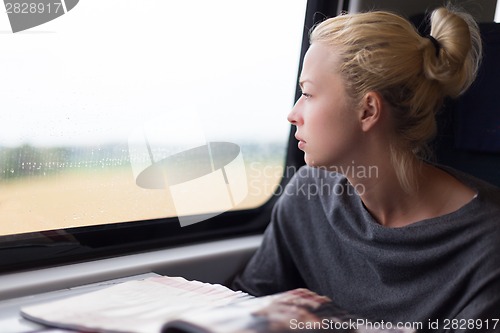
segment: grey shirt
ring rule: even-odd
[[[417,222],[401,228],[388,228],[377,223],[364,206],[360,198],[343,175],[303,166],[285,188],[273,211],[272,220],[264,235],[263,243],[242,273],[234,281],[233,287],[259,296],[302,287],[330,297],[337,305],[352,313],[371,319],[405,323],[420,322],[425,332],[438,321],[440,329],[436,331],[446,331],[446,325],[454,332],[486,332],[486,325],[491,332],[496,319],[500,319],[500,189],[454,170],[446,170],[479,193],[473,200],[458,210],[446,215]],[[452,329],[452,323],[469,323],[476,319],[474,324],[458,326],[473,328],[469,330]],[[500,321],[494,331],[500,331]]]

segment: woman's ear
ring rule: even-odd
[[[361,129],[366,132],[373,128],[380,121],[382,112],[383,102],[382,97],[376,92],[371,91],[366,93],[362,100],[360,112],[360,119]]]

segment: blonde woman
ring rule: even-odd
[[[481,41],[477,25],[468,14],[448,8],[438,8],[430,16],[431,34],[422,37],[407,20],[389,12],[371,12],[340,16],[326,20],[314,28],[310,37],[311,45],[305,57],[300,79],[302,95],[287,118],[295,127],[299,148],[304,151],[306,165],[296,173],[276,205],[262,245],[235,283],[235,287],[257,295],[269,294],[300,287],[305,287],[328,297],[345,310],[374,320],[421,323],[421,331],[459,331],[457,327],[476,332],[500,329],[500,281],[500,190],[458,171],[426,162],[426,145],[436,132],[435,114],[446,97],[457,97],[469,87],[475,78],[481,58]]]

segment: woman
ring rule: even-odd
[[[463,328],[476,332],[492,330],[496,319],[500,317],[500,189],[454,170],[425,162],[426,145],[436,132],[435,115],[445,97],[457,97],[469,87],[475,78],[481,57],[481,43],[478,27],[469,14],[440,7],[431,14],[431,36],[421,36],[409,22],[398,16],[384,11],[339,16],[322,22],[310,34],[311,45],[305,57],[300,82],[303,93],[287,118],[295,127],[300,149],[304,151],[307,166],[299,170],[288,185],[276,206],[262,245],[235,283],[235,287],[256,295],[264,295],[304,286],[329,298],[348,311],[374,320],[421,323],[423,331]]]

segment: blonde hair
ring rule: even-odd
[[[405,19],[393,13],[381,11],[343,15],[326,20],[316,26],[310,36],[310,42],[333,46],[332,51],[341,57],[338,70],[344,80],[347,92],[355,103],[360,103],[364,95],[370,91],[377,91],[392,108],[395,127],[394,131],[395,137],[391,146],[391,159],[401,185],[408,192],[416,189],[416,179],[417,165],[414,158],[423,159],[427,150],[427,144],[434,137],[436,130],[435,112],[441,108],[445,97],[457,97],[469,87],[475,78],[481,58],[481,40],[478,26],[470,15],[451,8],[441,8],[434,10],[430,18],[432,37],[421,36],[413,25]]]

